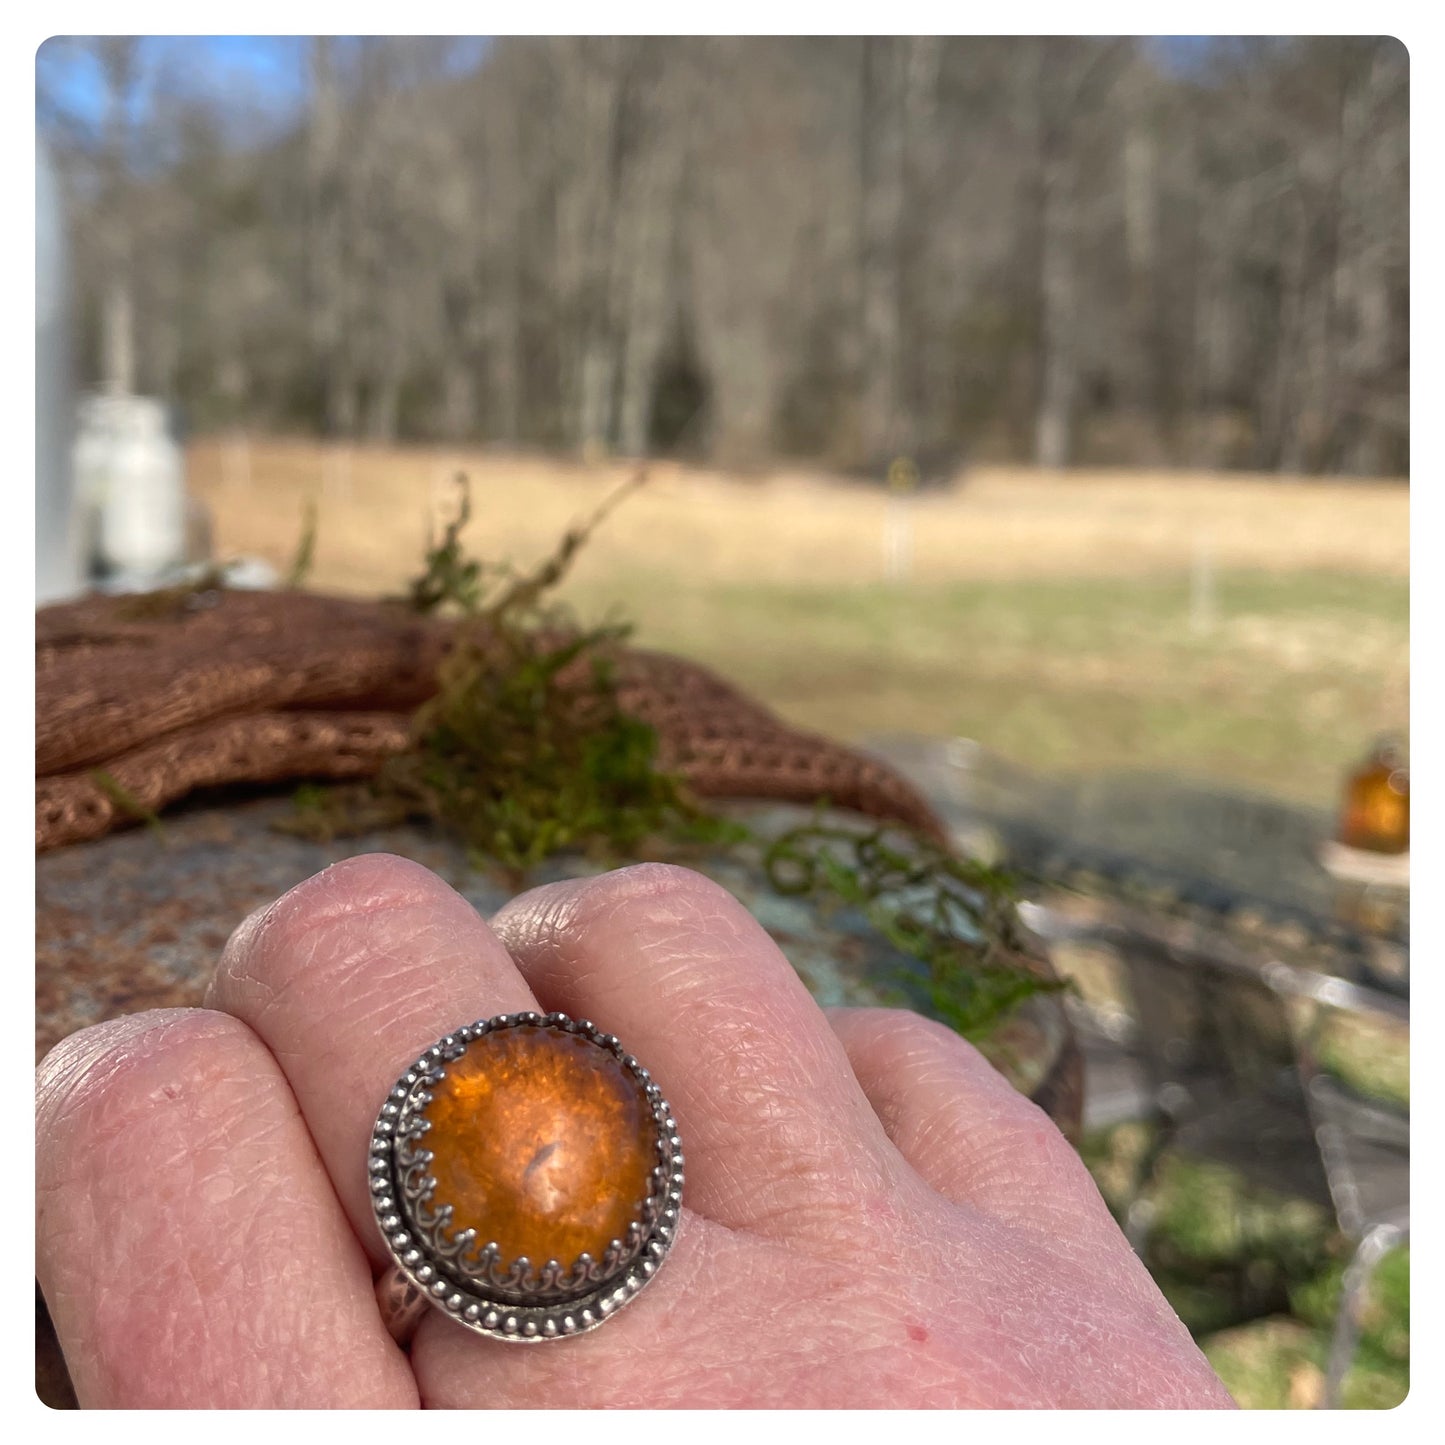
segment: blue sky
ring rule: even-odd
[[[146,79],[141,88],[142,98],[160,66],[194,67],[198,73],[229,76],[274,99],[279,106],[297,103],[305,93],[305,37],[211,36],[146,36],[140,41],[141,67]],[[90,120],[99,120],[104,97],[100,71],[88,51],[62,36],[46,41],[37,54],[37,79],[44,77],[72,111]]]
[[[147,36],[140,39],[140,76],[133,107],[142,114],[150,103],[155,82],[163,75],[172,87],[195,92],[223,90],[235,99],[238,109],[264,119],[268,128],[282,129],[299,113],[307,93],[307,36]],[[37,83],[75,120],[89,127],[101,121],[105,97],[103,79],[93,56],[72,38],[60,36],[44,42],[36,56]],[[469,69],[479,62],[486,42],[480,37],[458,51],[459,69]]]
[[[143,36],[140,48],[141,77],[132,103],[142,119],[157,80],[163,76],[172,89],[226,93],[234,102],[234,112],[246,138],[255,139],[258,129],[273,134],[288,127],[303,107],[307,91],[307,36]],[[71,119],[89,129],[101,120],[105,97],[101,74],[93,56],[70,37],[48,39],[36,55],[37,82]],[[1156,37],[1151,48],[1165,66],[1180,71],[1195,69],[1208,54],[1210,36]],[[463,47],[458,56],[459,68],[470,69],[479,63],[486,41],[478,36],[474,46]]]

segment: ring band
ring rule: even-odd
[[[430,1306],[430,1298],[398,1265],[392,1264],[376,1283],[375,1290],[378,1307],[389,1332],[398,1345],[405,1350],[409,1349],[413,1335]]]
[[[393,1262],[376,1286],[378,1306],[392,1336],[405,1348],[428,1307],[483,1335],[520,1343],[565,1338],[598,1327],[637,1295],[661,1267],[674,1241],[680,1218],[684,1159],[673,1113],[647,1071],[610,1035],[561,1013],[497,1016],[462,1027],[438,1040],[398,1079],[378,1114],[369,1149],[370,1188],[375,1218]]]

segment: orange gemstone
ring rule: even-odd
[[[424,1112],[431,1125],[422,1143],[435,1156],[427,1171],[437,1180],[433,1206],[453,1205],[453,1229],[476,1229],[479,1244],[497,1243],[503,1262],[525,1256],[536,1266],[554,1258],[570,1266],[583,1251],[599,1258],[613,1239],[623,1239],[650,1192],[657,1151],[653,1116],[643,1086],[614,1055],[584,1037],[530,1024],[496,1029],[471,1042],[462,1057],[449,1063]]]

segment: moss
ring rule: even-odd
[[[425,568],[401,601],[416,613],[459,613],[458,633],[439,670],[437,693],[414,714],[411,747],[389,759],[371,782],[301,797],[290,828],[313,836],[330,837],[414,818],[431,819],[462,839],[478,866],[498,866],[515,879],[562,849],[581,849],[612,856],[628,855],[654,835],[691,841],[721,833],[721,827],[691,798],[681,780],[658,767],[656,732],[620,707],[615,680],[618,649],[630,630],[617,623],[585,628],[549,597],[596,526],[642,479],[640,475],[613,494],[586,523],[567,531],[555,552],[531,574],[467,557],[461,538],[470,517],[470,491],[462,477],[459,511],[427,554]]]
[[[211,563],[191,580],[176,585],[127,595],[117,604],[116,615],[123,620],[134,621],[177,620],[187,615],[198,606],[204,606],[207,594],[218,592],[227,586],[225,566]]]

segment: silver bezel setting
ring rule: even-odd
[[[438,1040],[398,1079],[381,1108],[372,1135],[368,1162],[371,1200],[378,1226],[395,1265],[440,1311],[480,1334],[521,1344],[573,1336],[600,1326],[654,1278],[672,1245],[680,1218],[685,1159],[673,1114],[647,1070],[622,1048],[616,1037],[562,1013],[499,1015],[458,1029]],[[651,1108],[657,1149],[651,1191],[625,1235],[596,1260],[585,1254],[575,1261],[503,1260],[493,1242],[479,1244],[474,1230],[453,1231],[450,1206],[433,1206],[435,1180],[426,1172],[433,1155],[421,1144],[429,1125],[423,1113],[448,1063],[460,1058],[471,1043],[492,1032],[527,1025],[580,1036],[611,1054],[637,1080]]]

